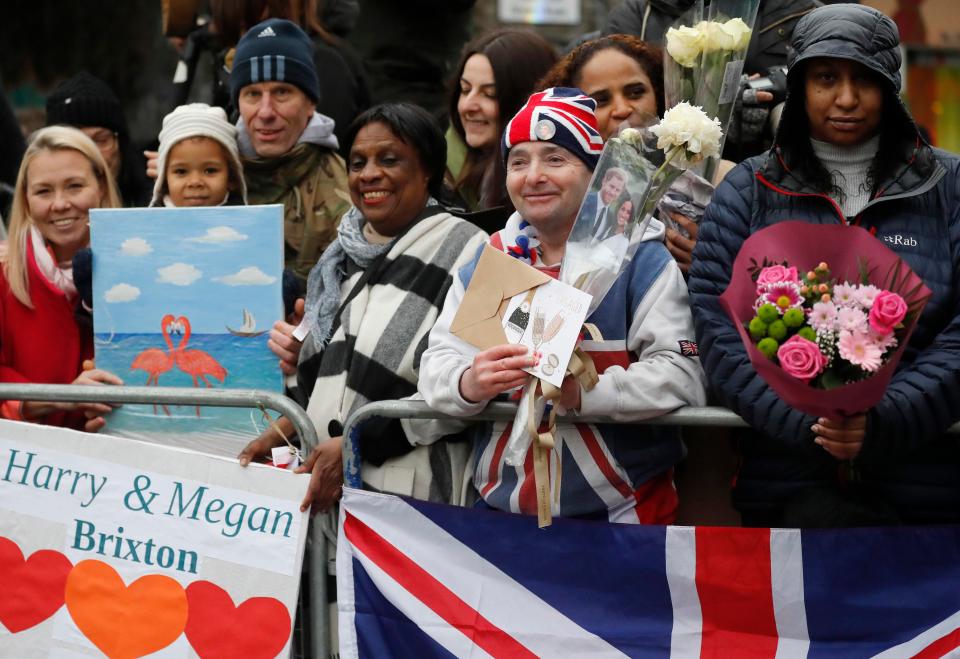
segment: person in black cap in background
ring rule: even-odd
[[[211,18],[220,43],[225,49],[218,57],[225,62],[233,62],[235,46],[245,32],[253,26],[269,18],[278,18],[290,20],[302,28],[313,42],[313,60],[316,70],[322,73],[322,90],[316,110],[334,120],[334,132],[341,147],[340,156],[347,157],[349,144],[344,145],[344,138],[351,123],[358,115],[370,106],[370,95],[363,64],[359,54],[345,38],[345,34],[350,31],[360,9],[355,2],[321,2],[317,0],[210,0]],[[228,78],[218,88],[214,102],[231,112]]]
[[[238,139],[251,204],[283,203],[284,210],[285,265],[303,281],[324,250],[335,237],[340,218],[349,207],[345,163],[337,154],[338,142],[334,132],[334,120],[315,111],[321,91],[313,58],[313,46],[308,36],[293,21],[270,19],[254,26],[244,34],[238,43],[232,65],[230,84],[233,101],[239,110]]]
[[[141,153],[132,145],[126,121],[120,101],[108,85],[84,70],[54,88],[46,100],[47,125],[64,125],[76,127],[93,140],[114,176],[124,206],[131,207],[145,206],[150,200],[153,184],[145,174],[145,161]]]

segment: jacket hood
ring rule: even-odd
[[[901,86],[900,66],[901,60],[899,32],[893,20],[877,10],[866,6],[850,4],[826,5],[816,9],[799,20],[793,32],[791,50],[788,60],[788,79],[797,69],[797,64],[812,58],[823,57],[839,58],[857,61],[874,71],[891,85],[895,93],[899,93]]]

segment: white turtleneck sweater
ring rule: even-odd
[[[842,200],[830,195],[839,205],[845,217],[851,218],[857,215],[869,201],[872,190],[867,186],[867,174],[879,147],[879,136],[875,136],[862,144],[850,146],[836,145],[810,138],[811,144],[814,152],[831,174],[835,185],[845,192]]]

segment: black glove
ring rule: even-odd
[[[733,110],[728,130],[727,140],[738,146],[741,152],[763,143],[764,131],[769,119],[770,105],[757,100],[758,90],[749,86],[749,79],[747,75],[742,75],[740,89]]]
[[[285,312],[285,316],[289,317],[294,311],[295,302],[299,298],[304,296],[305,290],[301,280],[296,277],[292,271],[288,269],[284,269],[282,275],[282,294]]]
[[[83,303],[87,309],[92,309],[92,252],[89,247],[80,250],[75,253],[72,262],[74,284]]]

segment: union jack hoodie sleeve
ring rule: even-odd
[[[598,385],[590,391],[582,391],[580,415],[607,416],[615,420],[627,422],[654,417],[686,405],[701,406],[706,404],[705,378],[699,358],[682,350],[683,345],[692,346],[694,331],[685,282],[675,261],[671,257],[640,300],[627,299],[625,303],[635,306],[626,339],[626,350],[638,358],[626,368],[618,365],[609,366],[600,376]]]
[[[453,334],[449,329],[464,296],[465,288],[460,276],[454,276],[441,312],[429,336],[429,344],[421,359],[418,386],[419,393],[433,409],[452,416],[473,416],[485,408],[488,401],[472,403],[464,399],[460,393],[459,384],[462,375],[471,364],[478,349]]]

